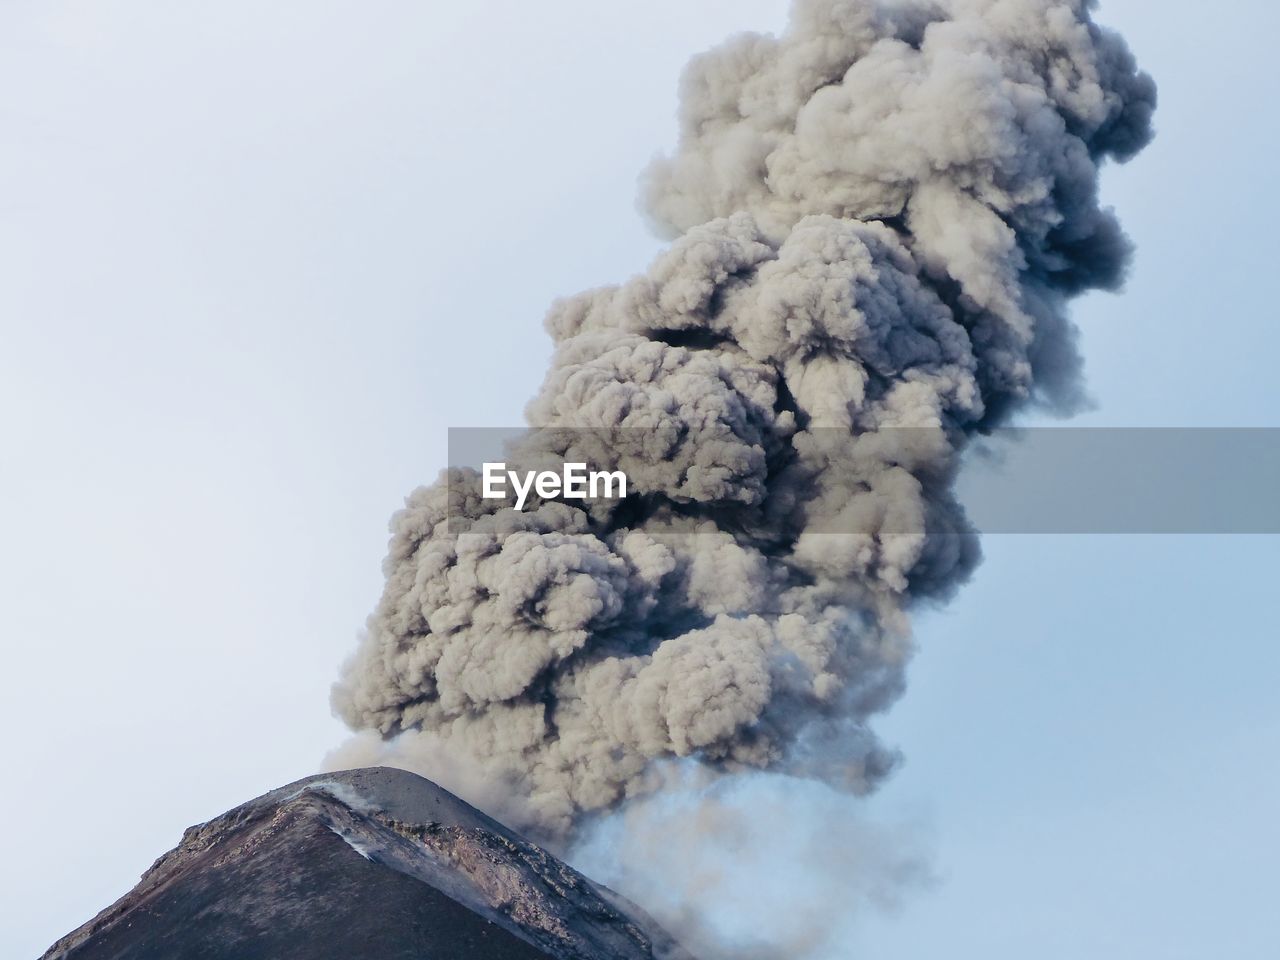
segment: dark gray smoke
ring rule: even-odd
[[[743,35],[692,62],[683,81],[680,146],[645,174],[645,207],[674,243],[644,275],[556,303],[546,325],[559,346],[545,385],[526,411],[531,425],[574,428],[599,441],[593,463],[624,466],[634,489],[623,503],[540,502],[520,513],[478,497],[475,474],[457,470],[412,494],[394,519],[385,593],[333,696],[338,714],[421,767],[452,766],[451,780],[522,798],[519,820],[550,833],[570,831],[580,817],[656,787],[664,758],[692,758],[714,769],[773,768],[865,791],[894,765],[867,723],[899,695],[910,649],[908,610],[924,598],[945,596],[971,572],[977,553],[949,490],[966,437],[1035,402],[1067,410],[1079,397],[1079,361],[1065,307],[1071,296],[1120,283],[1130,248],[1115,218],[1098,203],[1098,166],[1135,155],[1148,141],[1156,90],[1118,37],[1093,24],[1086,0],[957,0],[879,4],[873,0],[797,0],[784,36]]]

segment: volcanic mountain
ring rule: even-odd
[[[131,892],[49,949],[42,960],[450,960],[692,960],[637,907],[429,781],[405,771],[381,767],[314,776],[275,790],[187,831],[177,847],[157,860]]]

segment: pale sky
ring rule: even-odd
[[[0,869],[0,953],[30,958],[120,895],[192,824],[314,769],[343,733],[328,711],[328,688],[379,592],[387,519],[407,492],[442,467],[448,426],[513,425],[540,381],[549,347],[539,321],[552,298],[638,272],[659,247],[634,210],[635,174],[674,134],[675,81],[686,58],[738,29],[781,26],[783,0],[480,2],[450,5],[350,0],[181,4],[156,0],[6,0],[0,4],[0,632],[4,645],[6,777],[0,807],[8,838]],[[890,913],[858,912],[847,957],[1078,960],[1273,960],[1280,952],[1272,900],[1280,851],[1280,721],[1276,537],[989,537],[986,564],[954,604],[918,622],[920,653],[906,697],[880,726],[908,761],[868,814],[920,825],[939,881]],[[1098,18],[1121,29],[1162,88],[1157,142],[1129,168],[1109,173],[1104,188],[1140,248],[1128,291],[1077,304],[1096,410],[1080,423],[1134,426],[1280,426],[1280,330],[1272,303],[1280,113],[1271,101],[1280,10],[1264,0],[1204,3],[1107,0]]]

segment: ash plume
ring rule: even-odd
[[[456,468],[413,494],[393,520],[384,594],[332,696],[336,712],[366,739],[427,766],[442,761],[521,824],[546,836],[570,835],[586,816],[658,787],[663,761],[684,757],[714,770],[768,769],[868,791],[896,762],[869,729],[869,719],[899,697],[910,652],[910,609],[955,590],[978,562],[975,542],[951,491],[966,439],[1033,403],[1068,411],[1080,400],[1079,359],[1065,305],[1076,294],[1120,284],[1130,249],[1114,215],[1098,203],[1100,164],[1132,158],[1150,139],[1156,90],[1119,37],[1092,23],[1089,0],[957,0],[893,3],[870,0],[797,0],[783,36],[742,35],[693,61],[683,79],[679,146],[644,174],[644,209],[673,243],[643,275],[555,303],[545,323],[558,347],[544,385],[526,412],[537,433],[522,456],[561,456],[587,445],[594,465],[625,468],[634,489],[623,502],[539,501],[522,513],[479,497],[476,473]]]

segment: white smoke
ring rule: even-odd
[[[590,827],[574,851],[575,865],[641,904],[701,960],[792,960],[854,956],[858,921],[870,913],[894,912],[907,895],[934,885],[928,831],[915,822],[879,822],[852,808],[850,799],[823,786],[766,775],[709,779],[675,771],[661,792],[630,803],[622,812]]]
[[[871,790],[896,762],[867,725],[900,694],[911,649],[907,614],[922,599],[944,597],[970,574],[978,553],[950,490],[967,437],[1035,401],[1068,410],[1079,397],[1079,361],[1064,305],[1075,294],[1119,284],[1130,249],[1112,213],[1098,206],[1099,164],[1131,158],[1149,139],[1156,90],[1118,37],[1093,24],[1086,0],[956,0],[886,4],[869,0],[798,0],[784,36],[744,35],[693,61],[683,81],[680,146],[645,175],[646,209],[674,242],[644,275],[556,303],[546,322],[558,348],[546,382],[527,410],[531,425],[570,430],[534,441],[527,455],[563,454],[575,443],[591,446],[596,467],[625,466],[634,492],[622,503],[537,502],[522,513],[479,497],[475,472],[456,470],[412,494],[393,522],[385,593],[334,693],[335,710],[365,738],[336,762],[371,761],[370,743],[545,836],[571,837],[587,816],[658,788],[662,762],[683,757],[713,771],[760,769],[811,777],[853,792]]]

